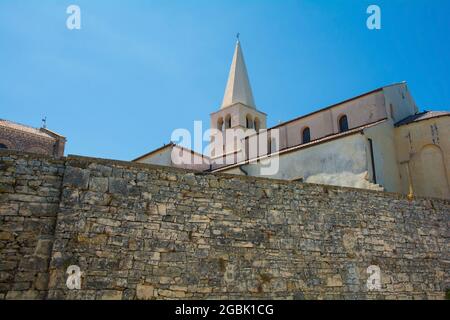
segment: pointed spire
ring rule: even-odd
[[[240,44],[238,33],[237,40],[235,50],[233,58],[226,88],[222,104],[221,109],[227,107],[231,105],[239,102],[245,105],[256,109],[250,84],[245,63],[244,58]]]

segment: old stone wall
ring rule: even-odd
[[[51,159],[43,156],[1,152],[0,157],[0,298],[10,298],[44,299],[47,294],[49,264],[54,236],[56,218],[59,208],[62,176],[64,172],[64,161]]]
[[[1,152],[0,156],[1,212],[0,267],[2,271],[0,292],[5,298],[28,297],[56,299],[139,299],[212,298],[361,299],[444,298],[449,281],[449,222],[450,202],[442,200],[418,198],[410,201],[404,196],[388,193],[240,176],[201,174],[179,169],[123,162],[76,157],[54,160]],[[42,209],[36,219],[43,223],[28,230],[25,221],[34,215],[25,209],[42,200],[50,206],[59,204],[57,211]],[[47,257],[48,251],[38,253],[40,238],[53,241],[50,265],[41,271],[32,256]],[[69,290],[66,285],[67,269],[71,265],[79,266],[82,273],[81,290]],[[24,273],[21,268],[36,268],[35,277],[49,273],[48,289],[44,286],[37,287],[37,280],[21,280],[18,275]],[[369,291],[367,267],[377,265],[381,272],[381,289]],[[20,185],[41,181],[39,200]],[[44,180],[52,175],[53,187],[44,187]],[[15,261],[9,265],[3,261]]]
[[[16,125],[18,128],[14,129],[5,125],[5,121],[0,121],[0,144],[4,145],[8,149],[29,152],[60,157],[64,155],[65,138],[61,137],[46,129],[37,129],[19,125]],[[16,124],[7,123],[11,126]],[[19,128],[25,128],[27,130],[22,130]]]

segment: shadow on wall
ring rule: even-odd
[[[304,181],[308,183],[313,183],[339,186],[359,188],[373,190],[383,191],[384,188],[376,184],[374,184],[368,181],[368,172],[366,171],[359,174],[356,174],[349,172],[336,173],[332,174],[323,173],[310,176]]]

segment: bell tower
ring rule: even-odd
[[[211,113],[210,118],[210,124],[212,129],[217,129],[218,133],[222,133],[222,139],[216,137],[217,134],[211,134],[211,145],[214,145],[214,149],[211,153],[211,159],[224,156],[231,153],[239,153],[241,149],[237,140],[227,141],[226,137],[230,131],[235,132],[239,131],[244,132],[244,136],[252,135],[262,129],[266,129],[266,114],[257,110],[254,100],[245,63],[243,54],[239,39],[236,43],[234,54],[229,74],[222,105],[218,111]]]

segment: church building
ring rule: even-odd
[[[219,109],[210,114],[210,126],[214,131],[211,135],[211,153],[207,156],[171,143],[133,160],[137,162],[187,168],[205,172],[216,172],[272,178],[386,191],[406,194],[410,196],[423,196],[450,199],[450,111],[424,111],[420,112],[405,82],[388,85],[334,104],[313,112],[267,128],[267,115],[255,104],[240,42],[237,41],[223,101]],[[277,158],[277,170],[270,174],[263,174],[267,162]],[[195,161],[180,163],[179,158],[186,155]],[[240,133],[230,138],[226,133],[231,131]],[[252,149],[250,141],[257,141],[257,147]]]
[[[0,149],[7,149],[42,154],[55,157],[62,157],[64,154],[64,150],[66,141],[65,137],[49,129],[44,126],[40,128],[36,128],[26,125],[7,120],[0,119]]]

